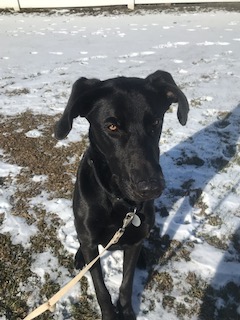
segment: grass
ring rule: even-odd
[[[89,285],[87,280],[84,276],[81,280],[80,284],[81,288],[81,295],[79,298],[79,302],[74,303],[71,308],[72,314],[72,316],[79,320],[92,320],[90,319],[100,320],[100,316],[96,310],[96,298],[93,296],[88,294]],[[81,310],[81,312],[78,311]]]
[[[146,288],[151,290],[154,289],[154,290],[166,293],[170,293],[173,289],[173,280],[170,274],[166,272],[161,272],[155,271],[152,275],[150,281],[149,280]]]
[[[13,96],[27,94],[31,93],[29,92],[31,91],[27,88],[22,88],[20,89],[6,90],[5,93],[5,95],[10,97]]]
[[[0,233],[0,316],[6,316],[6,320],[20,320],[30,312],[29,304],[35,307],[44,302],[59,290],[62,279],[62,267],[70,279],[76,274],[73,265],[73,255],[67,252],[58,236],[58,231],[64,223],[59,216],[46,210],[42,204],[31,204],[31,200],[45,192],[48,199],[61,198],[72,199],[73,183],[80,157],[88,143],[87,138],[82,136],[79,143],[71,143],[63,147],[56,147],[56,141],[52,136],[54,123],[58,117],[42,115],[35,115],[30,112],[26,112],[16,116],[4,118],[1,122],[0,131],[0,147],[4,152],[4,161],[21,167],[20,173],[14,177],[0,177],[0,186],[5,189],[12,188],[13,194],[9,200],[11,204],[11,214],[23,219],[30,225],[34,225],[38,231],[30,237],[28,245],[14,244],[14,239],[10,233]],[[163,309],[176,315],[177,319],[189,319],[193,317],[204,320],[214,319],[236,320],[240,318],[236,307],[240,305],[240,286],[232,281],[220,288],[214,288],[196,273],[183,270],[173,270],[169,273],[169,265],[180,262],[186,264],[191,261],[191,253],[197,244],[192,241],[181,242],[176,240],[171,240],[169,236],[165,234],[161,239],[159,227],[155,227],[151,233],[144,250],[147,260],[148,277],[145,281],[145,287],[142,297],[146,307],[144,311],[146,316],[160,304]],[[99,312],[95,296],[90,293],[88,281],[84,276],[79,285],[79,296],[70,303],[63,302],[65,318],[83,320],[100,319]],[[223,224],[222,218],[215,214],[207,214],[208,206],[204,199],[203,190],[194,188],[195,179],[188,179],[178,188],[169,190],[172,196],[178,199],[183,196],[188,195],[190,204],[199,210],[198,214],[204,219],[204,223],[213,228],[221,228]],[[218,237],[209,233],[198,233],[202,240],[214,247],[226,252],[236,260],[240,262],[240,233],[238,229],[231,237]],[[50,252],[59,265],[59,270],[53,265],[47,268],[43,281],[31,268],[37,256],[45,252]],[[190,155],[182,153],[181,164],[188,165],[199,168],[205,164],[198,155]],[[33,129],[38,129],[42,134],[37,138],[27,137],[26,133]],[[55,314],[47,312],[38,318],[42,320],[57,319]],[[169,215],[168,207],[161,207],[158,212],[163,219]],[[225,165],[220,158],[218,163],[215,157],[212,166],[221,170]],[[228,125],[229,113],[223,113],[218,116],[226,122],[222,125]],[[0,226],[5,222],[5,215],[0,213]],[[230,146],[226,151],[232,157],[234,149]],[[25,89],[12,94],[26,94]],[[45,179],[32,179],[37,176]],[[237,163],[237,156],[232,158]],[[51,275],[55,274],[55,281]],[[218,301],[225,301],[222,305]]]
[[[0,234],[0,275],[1,273],[0,282],[0,294],[1,298],[0,303],[0,315],[3,315],[3,310],[8,320],[9,319],[14,320],[23,317],[27,308],[28,291],[22,292],[20,288],[22,284],[27,282],[30,277],[35,277],[31,270],[31,265],[32,259],[30,250],[26,250],[22,245],[14,245],[11,238],[10,234]]]
[[[87,140],[83,136],[80,143],[71,143],[65,147],[55,148],[56,142],[52,135],[55,117],[40,115],[36,116],[30,112],[26,112],[17,116],[5,118],[0,127],[0,149],[4,149],[4,160],[9,163],[16,164],[22,168],[20,172],[14,179],[11,177],[1,178],[0,183],[5,189],[14,184],[15,192],[11,199],[11,214],[22,218],[30,225],[37,226],[38,232],[31,237],[27,249],[21,245],[13,245],[13,240],[9,234],[0,234],[1,241],[0,256],[1,285],[0,292],[1,299],[0,306],[0,315],[5,315],[10,320],[21,319],[30,311],[27,302],[29,298],[34,291],[38,292],[38,299],[35,303],[36,307],[59,290],[59,285],[57,281],[52,281],[49,274],[45,272],[44,284],[39,277],[30,270],[34,258],[37,254],[50,251],[54,257],[58,259],[59,266],[65,267],[71,277],[75,274],[73,264],[73,256],[66,251],[58,237],[58,230],[62,223],[61,219],[55,214],[46,211],[41,204],[32,206],[29,201],[43,192],[47,192],[49,198],[60,198],[71,199],[73,187],[73,178],[77,169],[79,157],[86,148]],[[41,136],[36,139],[27,137],[25,133],[36,128],[42,132]],[[78,312],[91,313],[91,304],[82,303],[78,308]],[[48,312],[38,318],[42,320],[51,319],[55,317]],[[72,154],[76,160],[67,165],[66,159]],[[48,178],[38,181],[34,180],[33,176],[45,176]],[[25,290],[28,282],[33,284],[33,288]],[[3,213],[0,217],[0,223],[5,222]],[[71,319],[79,319],[76,311]],[[93,309],[94,319],[97,313]],[[58,277],[62,276],[59,271]],[[87,294],[83,290],[83,295]],[[88,296],[84,298],[88,301]]]

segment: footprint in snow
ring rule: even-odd
[[[151,55],[155,54],[155,51],[143,51],[145,52],[141,52],[140,55],[143,56]]]
[[[91,56],[90,60],[91,59],[95,59],[93,60],[98,59],[105,59],[109,56],[105,55],[98,55],[94,56]]]
[[[155,54],[155,51],[145,51],[141,52],[134,52],[127,54],[119,56],[119,58],[133,58],[139,56],[146,56]]]
[[[49,54],[58,55],[62,55],[64,53],[62,52],[49,52]]]
[[[163,26],[162,28],[166,30],[173,28],[173,26]]]
[[[211,46],[215,45],[226,46],[231,44],[228,42],[223,42],[217,41],[219,42],[212,42],[207,41],[200,43],[196,43],[197,46]]]
[[[178,73],[183,74],[187,74],[188,72],[188,71],[183,69],[179,69],[178,72]]]
[[[134,63],[141,64],[145,63],[145,61],[141,60],[129,60]]]
[[[175,59],[171,61],[175,62],[173,63],[179,64],[183,63],[183,60],[179,60]]]

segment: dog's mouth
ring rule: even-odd
[[[125,198],[135,202],[139,202],[153,200],[161,196],[165,186],[165,182],[163,178],[162,177],[147,179],[149,180],[141,180],[134,184],[128,181],[123,179],[118,179],[120,178],[115,175],[114,176],[114,180],[123,196]]]

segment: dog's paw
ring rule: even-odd
[[[85,265],[85,260],[82,253],[81,248],[79,248],[75,256],[75,258],[74,265],[77,270],[78,270],[82,269]]]
[[[122,306],[119,300],[118,299],[117,306],[119,318],[119,320],[136,320],[136,317],[134,312],[132,308],[133,307],[123,308]]]
[[[107,314],[102,314],[102,320],[119,320],[117,309],[114,305],[113,308],[114,309],[105,313]]]

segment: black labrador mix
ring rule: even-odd
[[[81,268],[97,256],[99,243],[105,247],[116,231],[120,228],[127,213],[135,211],[136,215],[117,244],[112,246],[111,250],[120,249],[124,250],[123,278],[120,290],[117,308],[113,306],[110,295],[104,283],[100,262],[97,262],[91,270],[92,277],[103,320],[114,320],[118,319],[131,320],[136,319],[131,301],[134,272],[143,241],[148,235],[154,224],[154,200],[161,195],[164,187],[164,180],[161,168],[159,164],[159,141],[162,129],[164,115],[172,103],[178,103],[177,117],[182,125],[186,124],[189,107],[186,97],[176,84],[171,75],[163,71],[157,71],[144,79],[132,77],[119,77],[102,81],[95,79],[80,78],[74,83],[68,103],[62,116],[55,126],[55,135],[58,140],[66,137],[72,128],[73,119],[79,116],[86,118],[90,122],[89,136],[90,144],[79,166],[75,188],[73,203],[76,229],[81,246],[78,251],[75,258],[75,264],[77,268]]]

